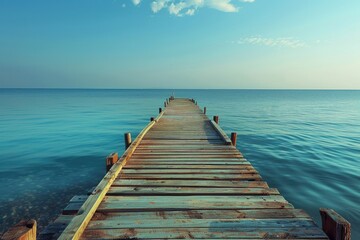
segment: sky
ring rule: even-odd
[[[356,0],[338,1],[334,0],[70,0],[57,1],[53,0],[0,0],[0,88],[127,88],[238,89],[360,89],[360,1]]]

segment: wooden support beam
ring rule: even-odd
[[[159,114],[162,113],[162,108],[159,108]]]
[[[237,133],[233,132],[231,134],[231,141],[233,146],[236,146],[237,138]]]
[[[325,233],[326,233],[330,240],[351,240],[351,224],[341,216],[333,210],[331,209],[320,208],[320,213],[322,221],[322,228]]]
[[[216,124],[219,124],[219,116],[213,116],[213,119]]]
[[[26,221],[24,220],[9,229],[1,238],[3,240],[36,240],[36,232],[37,224],[35,220],[30,220]]]
[[[156,118],[152,117],[150,118],[150,122],[154,121],[154,119]]]
[[[211,124],[215,130],[222,138],[225,142],[225,145],[231,145],[232,143],[230,139],[225,132],[221,129],[219,125],[214,122],[216,121],[210,121]]]
[[[125,150],[128,149],[132,142],[131,135],[130,133],[126,133],[124,134],[125,146]]]
[[[207,110],[205,106],[203,111],[206,116],[206,110]]]
[[[108,172],[111,168],[118,160],[118,153],[111,153],[108,157],[107,155],[106,162],[106,172]]]
[[[164,106],[166,109],[167,105],[167,102],[165,100],[164,102]]]

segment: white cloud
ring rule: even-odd
[[[139,5],[141,1],[142,0],[132,0],[133,4],[135,5]]]
[[[255,37],[249,37],[243,38],[237,41],[234,41],[234,43],[241,44],[261,45],[265,46],[274,47],[282,47],[299,48],[304,47],[307,45],[303,41],[296,39],[292,37],[272,38],[266,38],[257,36]]]
[[[187,15],[191,16],[195,14],[199,8],[205,7],[214,9],[219,11],[226,12],[238,12],[239,8],[239,3],[251,3],[256,1],[254,0],[153,0],[150,5],[151,9],[153,13],[157,13],[165,8],[170,14],[177,16],[182,16]],[[136,5],[140,4],[141,0],[131,0]]]
[[[195,9],[189,9],[184,13],[187,15],[191,16],[195,14]]]
[[[161,10],[166,7],[168,2],[170,1],[168,0],[156,0],[158,1],[153,1],[151,4],[151,10],[155,13],[159,12]]]
[[[186,3],[184,2],[180,2],[175,4],[173,3],[172,2],[168,8],[169,12],[169,13],[177,16],[182,16],[182,14],[180,12],[186,7]]]
[[[211,8],[212,8],[225,12],[237,12],[238,10],[238,9],[235,5],[231,3],[231,0],[210,0],[206,1],[208,6]]]

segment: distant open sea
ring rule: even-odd
[[[206,106],[208,115],[220,115],[220,126],[228,133],[234,131],[238,133],[238,148],[256,168],[271,187],[278,188],[283,196],[296,207],[304,209],[320,224],[320,219],[318,211],[320,207],[333,208],[351,222],[353,239],[360,239],[360,91],[303,91],[281,90],[111,90],[48,90],[0,89],[0,233],[23,218],[34,218],[39,221],[40,230],[60,213],[74,194],[86,194],[87,190],[96,185],[105,173],[105,156],[114,151],[122,153],[124,149],[123,133],[130,132],[135,137],[149,121],[150,116],[156,116],[165,99],[174,92],[176,97],[187,97],[196,99],[201,107]]]

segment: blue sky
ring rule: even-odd
[[[89,88],[214,88],[337,89],[360,89],[360,1],[352,0],[343,1],[323,0],[144,0],[65,0],[61,1],[49,0],[24,1],[16,0],[0,0],[0,87]]]

